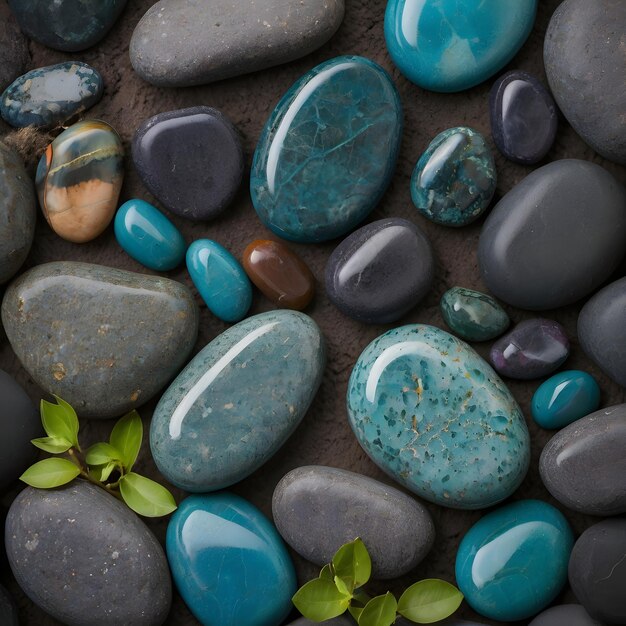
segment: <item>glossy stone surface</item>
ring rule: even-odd
[[[559,429],[597,410],[600,404],[600,389],[595,379],[588,373],[581,371],[574,370],[561,372],[546,380],[534,393],[531,404],[532,415],[537,424],[544,428],[551,429]]]
[[[580,344],[585,353],[613,380],[622,386],[626,386],[626,352],[623,348],[626,344],[626,326],[625,322],[626,300],[626,278],[622,278],[605,287],[593,296],[583,307],[579,315],[577,332]]]
[[[191,496],[185,499],[171,518],[167,531],[166,548],[175,583],[186,604],[199,621],[206,626],[274,626],[281,623],[292,609],[291,598],[297,588],[295,570],[285,546],[272,524],[256,507],[238,496],[225,492],[216,494]]]
[[[626,477],[622,468],[626,441],[626,404],[621,404],[597,411],[571,424],[555,434],[542,451],[539,467],[543,483],[553,496],[569,509],[586,514],[604,516],[626,514]]]
[[[400,218],[389,218],[374,222],[360,228],[344,240],[332,253],[327,263],[325,277],[326,291],[331,301],[345,314],[362,322],[380,324],[397,320],[418,304],[430,290],[434,281],[435,261],[430,243],[424,232],[415,224]]]
[[[4,143],[0,142],[0,215],[0,284],[5,283],[19,270],[29,253],[34,237],[37,210],[35,192],[33,183],[19,155]]]
[[[13,599],[7,590],[2,586],[0,586],[0,623],[4,626],[19,626],[18,610]]]
[[[624,591],[626,584],[626,519],[620,518],[602,521],[584,531],[576,542],[569,563],[569,581],[574,593],[591,617],[607,624],[622,625],[626,623],[626,604],[624,600]]]
[[[53,0],[7,0],[23,32],[30,38],[53,49],[64,51],[77,51],[86,49],[96,44],[107,34],[125,7],[127,0]]]
[[[510,320],[503,308],[489,295],[476,291],[460,287],[453,287],[443,294],[440,303],[441,314],[445,322],[456,335],[468,341],[486,341],[499,336],[509,327]]]
[[[359,357],[350,377],[347,402],[350,423],[361,446],[378,466],[406,487],[429,501],[454,508],[477,509],[492,506],[512,494],[522,482],[529,465],[530,439],[521,410],[499,377],[468,345],[438,328],[425,325],[408,325],[387,332],[372,342]]]
[[[62,133],[49,145],[38,166],[35,179],[40,205],[45,217],[52,229],[62,238],[75,243],[83,243],[93,240],[105,230],[114,216],[124,177],[123,158],[124,152],[121,140],[113,128],[104,122],[90,120],[76,123]]]
[[[541,161],[547,154],[555,140],[558,124],[558,112],[552,96],[538,79],[528,73],[518,70],[513,70],[500,77],[494,84],[490,93],[490,114],[492,135],[497,147],[503,155],[513,162],[530,165]]]
[[[544,40],[544,64],[550,86],[561,111],[578,134],[595,150],[603,156],[619,163],[626,164],[626,91],[623,87],[626,77],[626,52],[623,41],[623,35],[626,30],[626,4],[620,0],[566,0],[559,5],[553,14]]]
[[[80,61],[69,61],[62,63],[33,70],[21,76],[6,89],[0,98],[0,113],[5,122],[15,127],[33,126],[38,127],[53,127],[90,108],[101,99],[104,87],[102,77],[96,69]]]
[[[30,62],[30,56],[26,39],[20,30],[16,20],[7,4],[2,2],[0,5],[0,90],[4,90],[13,80],[26,71]]]
[[[23,274],[7,288],[2,304],[2,321],[13,350],[28,373],[45,392],[60,396],[75,408],[81,418],[115,418],[145,403],[160,390],[185,363],[197,337],[199,313],[191,293],[184,285],[166,278],[143,275],[97,265],[66,261],[40,265]]]
[[[144,200],[134,199],[126,202],[120,207],[115,216],[114,227],[116,238],[120,246],[133,258],[148,268],[159,271],[166,271],[174,269],[182,263],[185,257],[186,249],[186,243],[181,233],[171,221],[155,207]]]
[[[151,425],[150,439],[152,454],[160,471],[172,483],[188,491],[199,492],[216,490],[236,483],[258,469],[282,446],[303,418],[320,384],[325,363],[325,352],[323,338],[316,324],[307,315],[287,310],[280,310],[253,316],[228,329],[205,347],[184,369],[165,392],[155,410]]]
[[[502,507],[486,515],[467,532],[459,547],[456,560],[456,578],[459,588],[472,608],[482,615],[495,620],[512,621],[528,619],[549,605],[559,593],[567,581],[567,567],[574,540],[572,531],[565,517],[553,506],[539,500],[522,500]]]
[[[544,611],[531,622],[528,626],[602,626],[599,622],[591,618],[582,605],[574,604],[566,604],[552,607]]]
[[[498,373],[508,377],[523,380],[530,380],[547,376],[559,368],[569,356],[570,346],[565,330],[559,323],[549,319],[533,318],[519,323],[508,333],[493,344],[490,353],[490,361]]]
[[[252,300],[252,286],[243,268],[232,254],[217,242],[206,239],[201,239],[193,242],[187,250],[186,257],[187,269],[196,287],[210,311],[216,316],[226,322],[237,322],[244,318],[250,307]]]
[[[532,28],[536,14],[537,0],[518,0],[513,3],[505,3],[500,0],[388,0],[385,18],[385,37],[389,53],[394,63],[408,79],[423,88],[440,92],[455,92],[465,90],[484,81],[496,73],[512,59],[524,43]]]
[[[130,44],[130,57],[134,70],[145,80],[158,86],[175,87],[204,84],[282,64],[309,54],[326,42],[337,30],[344,16],[344,0],[309,0],[295,3],[291,0],[264,0],[260,2],[233,2],[229,0],[213,0],[209,3],[199,3],[195,0],[161,0],[153,5],[142,18],[134,31]]]
[[[132,144],[132,155],[135,166],[145,186],[173,213],[192,220],[210,220],[222,213],[232,202],[241,184],[244,168],[244,158],[238,132],[228,118],[216,109],[206,106],[197,106],[158,114],[143,122],[136,132]]]
[[[19,494],[11,506],[6,522],[5,541],[10,566],[20,587],[31,600],[60,622],[69,626],[83,626],[87,615],[90,624],[106,626],[129,624],[140,626],[158,626],[164,622],[169,612],[171,600],[171,582],[166,557],[157,539],[137,515],[124,504],[95,485],[82,480],[77,480],[64,487],[48,490],[41,490],[28,487]]]
[[[486,210],[495,192],[497,181],[496,169],[492,153],[481,134],[467,127],[455,127],[444,131],[435,137],[417,163],[411,179],[411,194],[413,203],[422,215],[435,222],[447,226],[460,227],[470,223],[476,219]]]
[[[278,530],[287,543],[304,558],[321,567],[331,562],[333,556],[341,546],[359,537],[363,540],[372,559],[372,578],[377,579],[397,578],[412,570],[426,557],[434,542],[435,530],[431,516],[422,504],[398,490],[365,476],[344,470],[320,466],[307,466],[294,469],[283,477],[274,490],[272,505],[273,518]]]
[[[378,65],[363,57],[345,56],[332,59],[314,68],[295,83],[279,103],[267,122],[257,145],[251,172],[250,189],[254,206],[262,222],[276,234],[286,239],[303,242],[320,242],[341,236],[361,222],[379,202],[392,177],[399,150],[402,126],[402,109],[398,93],[388,74]]]
[[[269,240],[257,240],[250,243],[243,252],[242,261],[244,269],[250,279],[265,296],[281,308],[300,310],[305,309],[311,301],[315,292],[315,278],[306,264],[297,254],[288,247],[280,242]]]
[[[478,258],[482,277],[490,292],[503,301],[522,309],[547,310],[571,304],[597,289],[617,267],[624,254],[624,242],[626,238],[626,192],[621,184],[605,169],[594,163],[575,159],[567,159],[553,162],[534,171],[507,193],[491,212],[484,224],[479,241]]]

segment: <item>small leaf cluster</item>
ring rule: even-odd
[[[428,579],[417,582],[406,589],[398,601],[391,592],[371,598],[362,588],[369,581],[371,574],[371,558],[361,538],[356,540],[341,547],[334,556],[331,563],[323,567],[318,578],[308,582],[294,595],[292,600],[297,609],[307,618],[315,622],[320,622],[334,618],[348,610],[359,626],[391,626],[401,616],[412,622],[420,624],[430,624],[447,618],[457,610],[463,599],[463,594],[453,585],[440,579]]]
[[[56,396],[56,404],[42,400],[40,407],[42,423],[47,436],[30,441],[38,448],[56,456],[37,462],[24,472],[20,479],[32,487],[47,489],[65,485],[79,476],[101,487],[125,503],[135,512],[146,517],[157,517],[169,514],[177,508],[172,494],[161,485],[132,471],[140,450],[143,437],[143,425],[140,417],[136,411],[130,412],[116,423],[111,433],[109,442],[96,443],[83,452],[78,440],[79,422],[76,412],[67,402]]]

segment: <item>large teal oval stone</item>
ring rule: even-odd
[[[481,83],[502,69],[516,54],[530,34],[535,18],[538,0],[388,0],[385,18],[385,38],[390,55],[394,63],[409,80],[426,89],[441,92],[455,92],[467,89]]]
[[[363,57],[347,56],[332,59],[314,68],[293,85],[278,104],[264,128],[254,156],[250,185],[253,204],[262,222],[278,235],[286,239],[302,242],[320,242],[341,236],[359,224],[379,202],[391,179],[399,151],[402,126],[402,109],[398,93],[388,74],[377,64]]]
[[[350,423],[360,444],[375,463],[404,486],[426,499],[445,506],[464,509],[477,509],[494,505],[511,495],[521,483],[528,469],[530,453],[530,438],[521,410],[505,385],[488,364],[464,342],[435,327],[417,324],[390,330],[372,342],[359,357],[349,380],[347,402]]]
[[[292,608],[291,599],[296,590],[296,578],[293,565],[283,542],[275,528],[259,510],[244,499],[226,492],[216,494],[191,496],[181,503],[169,522],[166,539],[166,550],[174,581],[186,604],[203,626],[275,626],[285,619]]]
[[[486,515],[470,529],[461,542],[456,559],[456,578],[459,588],[472,608],[483,616],[496,620],[507,621],[526,620],[548,606],[560,592],[567,580],[568,563],[574,540],[572,531],[566,519],[554,506],[537,500],[522,500],[498,509]]]
[[[188,491],[203,492],[224,488],[241,480],[263,465],[285,442],[303,418],[321,382],[325,361],[325,351],[323,337],[315,322],[305,314],[287,310],[278,310],[251,317],[225,331],[205,347],[185,368],[166,391],[156,408],[151,425],[150,440],[153,457],[160,471],[172,483]]]

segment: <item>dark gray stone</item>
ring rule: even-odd
[[[54,262],[34,267],[8,286],[2,304],[2,320],[10,343],[25,369],[46,392],[60,396],[75,408],[81,418],[115,418],[148,401],[181,369],[197,339],[199,311],[188,287],[167,278],[144,275],[91,264],[72,262]]]
[[[0,586],[0,624],[3,626],[19,626],[18,611],[13,599],[4,587]]]
[[[554,12],[545,36],[544,49],[544,64],[550,86],[559,107],[567,119],[583,140],[601,155],[619,163],[626,164],[626,88],[626,46],[623,41],[626,30],[626,3],[622,0],[565,0]]]
[[[523,309],[546,310],[574,303],[600,286],[617,267],[624,254],[626,237],[626,190],[607,170],[593,163],[575,159],[567,159],[553,162],[534,171],[502,198],[485,221],[479,241],[478,258],[483,279],[492,293],[509,304]]]
[[[626,625],[626,602],[625,598],[626,582],[626,519],[620,518],[603,521],[587,529],[575,543],[569,562],[569,581],[574,593],[591,617],[607,624]]]
[[[622,404],[597,411],[567,426],[553,436],[543,449],[540,460],[540,473],[545,486],[557,500],[572,510],[582,513],[605,516],[626,513],[626,473],[623,468],[626,445],[626,404]]]
[[[426,508],[414,499],[394,488],[364,476],[344,470],[319,466],[308,466],[295,469],[284,476],[275,489],[272,504],[273,517],[278,530],[288,544],[303,557],[321,567],[330,562],[335,552],[343,545],[359,537],[364,541],[372,559],[372,577],[380,579],[396,578],[410,571],[424,559],[434,543],[434,525]]]
[[[349,616],[346,614],[323,622],[324,626],[355,626],[356,622]],[[320,622],[314,622],[303,617],[302,617],[290,623],[288,626],[317,626]]]
[[[52,490],[40,490],[29,487],[20,493],[12,505],[6,521],[5,542],[10,565],[17,582],[28,597],[45,611],[67,626],[120,626],[127,623],[136,626],[157,626],[163,623],[169,611],[171,602],[171,581],[166,557],[157,539],[136,514],[125,505],[99,487],[82,480],[77,480],[66,486]]]
[[[554,606],[544,611],[535,618],[528,626],[602,626],[601,623],[591,618],[583,606],[575,604],[568,604],[566,605]]]
[[[28,51],[27,41],[21,32],[15,19],[8,6],[5,2],[0,2],[0,91],[4,90],[14,79],[25,72],[30,62],[30,55]]]
[[[419,303],[429,291],[434,280],[435,262],[431,246],[426,236],[417,225],[400,218],[390,218],[377,221],[360,228],[348,237],[334,250],[327,263],[325,278],[326,290],[331,301],[345,314],[365,323],[380,324],[392,322],[398,319]]]
[[[292,0],[267,0],[252,2],[241,2],[230,0],[213,0],[209,3],[192,0],[160,0],[148,10],[135,29],[130,44],[130,58],[134,69],[143,79],[158,86],[175,87],[204,84],[285,63],[309,54],[322,45],[336,32],[344,16],[344,0],[311,0],[296,2]]]

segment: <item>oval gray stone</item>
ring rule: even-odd
[[[75,408],[81,418],[105,418],[116,417],[148,401],[175,375],[184,364],[197,339],[199,313],[192,294],[184,285],[166,278],[139,274],[102,266],[68,261],[44,264],[29,270],[8,287],[2,303],[2,321],[12,347],[25,369],[46,392],[60,396]]]
[[[401,491],[365,476],[344,470],[319,466],[306,466],[295,469],[284,476],[275,489],[272,502],[273,517],[278,530],[287,543],[304,558],[320,566],[330,562],[335,552],[343,545],[359,537],[364,541],[372,559],[372,577],[380,579],[396,578],[408,572],[423,560],[433,545],[435,532],[431,516],[424,506]]]
[[[626,513],[626,473],[624,469],[624,452],[626,448],[626,403],[597,411],[567,426],[554,435],[544,448],[540,458],[540,473],[545,486],[556,499],[569,508],[580,513],[605,516]]]
[[[566,605],[554,606],[544,611],[536,617],[528,626],[602,626],[599,622],[591,618],[583,606],[576,604],[568,604]]]
[[[484,223],[479,242],[478,257],[483,280],[493,294],[511,305],[530,310],[547,310],[574,303],[600,286],[616,268],[623,257],[626,238],[626,190],[607,170],[596,164],[576,159],[567,159],[550,163],[532,172],[500,200]]]
[[[163,623],[169,611],[171,602],[171,581],[166,557],[156,537],[128,507],[99,487],[80,479],[66,486],[52,490],[41,490],[28,487],[20,493],[11,506],[6,522],[5,541],[10,566],[19,585],[29,598],[42,609],[67,626],[84,626],[86,619],[91,626],[119,626],[126,623],[135,626],[156,626]]]
[[[258,0],[254,2],[234,2],[230,0],[213,0],[209,3],[195,0],[160,0],[149,9],[137,25],[130,43],[130,58],[134,69],[143,79],[157,86],[176,87],[204,84],[282,64],[307,55],[328,41],[342,23],[344,12],[344,0],[308,0],[304,2],[289,0]]]

